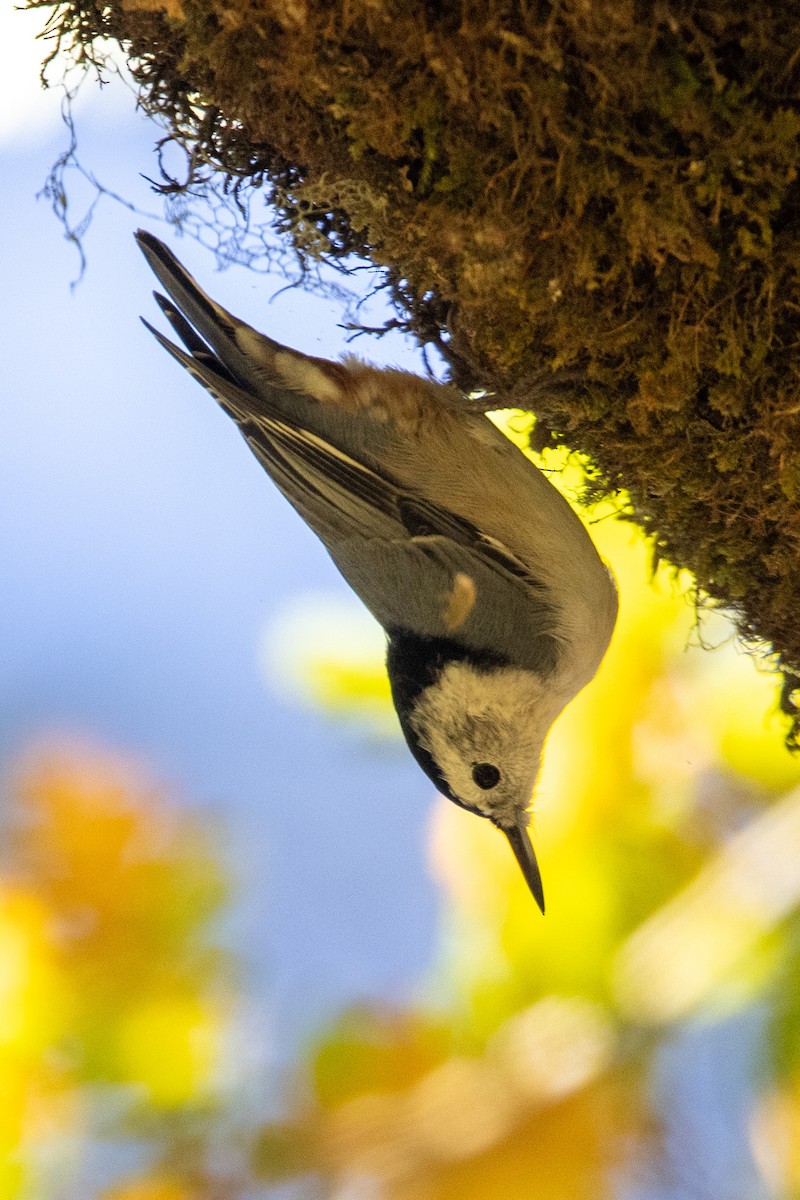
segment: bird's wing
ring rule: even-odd
[[[337,449],[328,440],[287,420],[278,409],[271,413],[262,394],[255,403],[247,387],[231,373],[208,346],[202,342],[168,301],[158,298],[163,310],[192,353],[177,346],[147,322],[143,322],[166,350],[209,391],[235,422],[256,457],[295,507],[328,546],[330,541],[356,536],[361,531],[367,536],[402,537],[407,535],[400,518],[395,489],[380,474]]]
[[[429,536],[394,540],[361,538],[343,542],[329,551],[346,579],[390,635],[407,631],[423,637],[452,640],[479,653],[532,670],[544,679],[557,669],[563,649],[556,635],[555,611],[546,593],[531,588],[488,562],[479,553],[446,537]]]
[[[252,372],[240,367],[241,351],[229,344],[236,320],[198,290],[191,277],[172,257],[159,262],[159,275],[184,312],[163,296],[157,296],[160,307],[186,348],[179,347],[144,321],[161,344],[205,387],[236,422],[256,457],[300,514],[323,541],[343,574],[385,628],[409,627],[432,636],[454,636],[519,660],[520,644],[549,638],[556,617],[545,587],[515,554],[472,522],[398,483],[390,474],[341,450],[329,438],[286,417],[285,394],[273,406],[270,385],[261,371],[255,386]],[[540,668],[543,651],[531,648]]]
[[[321,520],[344,536],[381,534],[398,538],[444,536],[484,560],[485,564],[537,587],[528,567],[502,543],[481,531],[475,524],[424,497],[335,446],[329,439],[288,420],[279,409],[265,405],[263,379],[257,400],[251,396],[248,382],[227,366],[168,299],[157,296],[160,306],[187,349],[179,348],[146,321],[143,322],[156,338],[215,398],[238,425],[254,454],[292,501],[310,512],[302,512],[316,528]]]
[[[248,393],[167,301],[161,307],[192,353],[179,347],[145,322],[162,345],[208,390],[236,422],[256,457],[307,523],[320,536],[345,577],[385,629],[409,628],[432,637],[451,636],[526,664],[544,674],[554,665],[557,649],[550,633],[557,623],[546,589],[532,577],[530,569],[502,544],[465,519],[428,500],[345,453],[320,436],[265,410],[263,388],[256,415]],[[462,587],[461,601],[453,590]]]

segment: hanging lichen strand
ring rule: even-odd
[[[305,254],[342,258],[355,251],[382,265],[409,329],[441,346],[459,384],[496,389],[503,403],[534,408],[547,430],[593,456],[600,486],[627,488],[635,518],[654,534],[657,554],[694,571],[700,588],[734,610],[742,636],[771,645],[785,670],[784,707],[796,717],[791,694],[800,665],[800,464],[798,160],[800,125],[800,4],[765,5],[748,0],[688,4],[468,2],[332,0],[75,0],[55,5],[37,1],[32,7],[50,8],[62,54],[87,58],[97,34],[121,41],[141,90],[141,100],[191,153],[190,176],[166,189],[266,186],[282,228]]]

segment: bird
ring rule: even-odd
[[[582,521],[547,477],[488,417],[493,398],[471,401],[454,386],[399,369],[374,367],[351,355],[334,362],[285,347],[212,301],[166,245],[142,229],[134,236],[165,293],[153,293],[180,346],[141,318],[160,344],[209,392],[231,418],[274,483],[321,540],[343,577],[384,629],[387,639],[386,667],[399,724],[412,755],[439,792],[460,807],[487,819],[505,835],[537,906],[545,913],[543,882],[529,832],[529,811],[547,734],[564,707],[594,677],[610,643],[618,608],[617,586]]]

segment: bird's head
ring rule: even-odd
[[[560,708],[550,701],[545,683],[536,674],[471,651],[449,639],[423,638],[403,633],[390,636],[388,666],[395,706],[410,750],[437,789],[458,805],[488,819],[506,835],[537,904],[544,911],[543,887],[535,855],[527,832],[528,810],[539,769],[545,737]]]

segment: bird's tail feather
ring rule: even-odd
[[[218,357],[189,329],[194,346],[190,346],[191,353],[171,341],[144,318],[140,318],[143,324],[157,340],[214,398],[233,419],[240,425],[253,417],[252,396],[227,369]],[[182,319],[177,310],[164,308],[165,313],[175,328]]]
[[[246,389],[257,393],[264,382],[264,370],[270,357],[285,348],[263,335],[256,333],[207,295],[166,245],[147,231],[138,230],[135,237],[149,264],[175,306],[157,293],[156,299],[175,330],[193,356],[209,354],[209,346],[229,376]],[[243,331],[258,338],[261,362],[255,361],[251,352],[243,350],[239,340]]]

